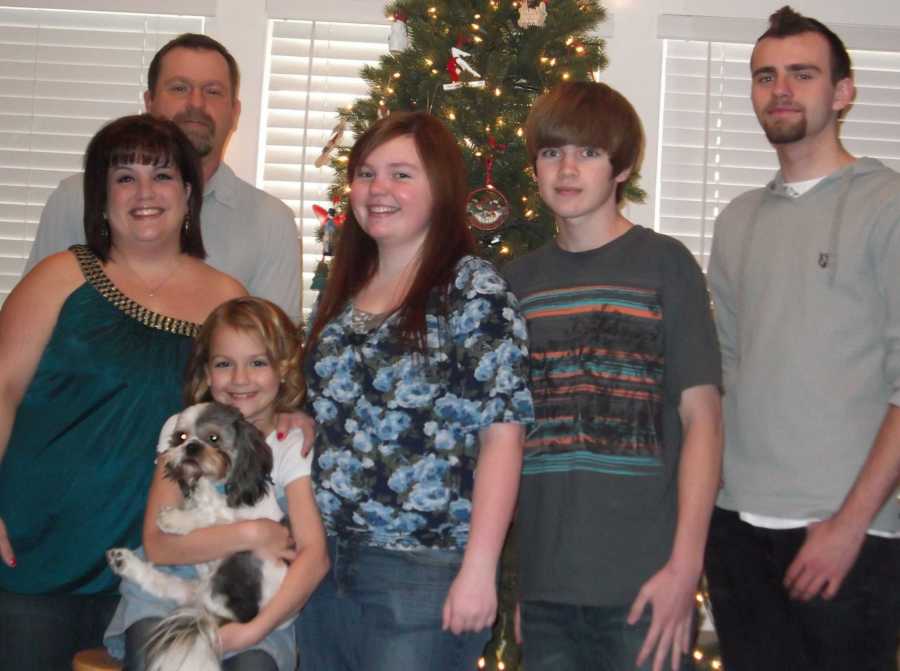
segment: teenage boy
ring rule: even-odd
[[[618,211],[627,179],[638,167],[643,141],[641,123],[629,101],[601,83],[564,83],[538,99],[526,123],[527,147],[542,199],[555,215],[558,235],[550,244],[510,264],[505,272],[527,318],[536,424],[527,439],[517,523],[520,537],[520,585],[524,662],[529,671],[680,669],[688,649],[709,518],[719,483],[721,460],[720,401],[720,357],[703,274],[687,248],[675,240],[631,223]]]
[[[840,118],[855,94],[850,59],[839,37],[821,23],[784,7],[770,17],[770,27],[758,40],[751,56],[751,98],[758,120],[777,153],[781,169],[766,187],[741,195],[724,210],[717,221],[709,271],[724,362],[726,447],[724,483],[712,520],[706,566],[715,619],[727,671],[783,669],[794,671],[896,670],[900,604],[900,507],[895,496],[900,466],[900,177],[877,160],[850,156],[839,139]]]

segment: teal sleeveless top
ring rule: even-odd
[[[77,258],[86,281],[66,299],[32,381],[17,410],[6,453],[0,466],[0,517],[4,520],[18,563],[13,569],[0,562],[0,590],[28,594],[109,592],[116,588],[118,580],[107,567],[104,554],[109,547],[139,547],[144,509],[152,477],[159,433],[165,420],[180,409],[183,374],[198,325],[153,313],[122,294],[103,272],[100,262],[85,245],[70,248]]]

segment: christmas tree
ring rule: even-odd
[[[544,243],[554,235],[553,217],[540,201],[525,151],[523,125],[536,96],[562,81],[593,80],[606,65],[602,40],[591,33],[606,14],[598,2],[591,0],[398,0],[388,5],[385,12],[392,21],[391,52],[380,59],[379,65],[364,68],[361,75],[370,87],[370,97],[358,100],[351,108],[339,111],[341,122],[334,135],[336,140],[347,126],[357,138],[372,122],[394,110],[426,110],[442,119],[459,140],[468,167],[471,190],[468,203],[469,221],[483,256],[500,265]],[[338,174],[330,194],[335,203],[342,203],[348,190],[346,163],[349,147],[338,148],[331,162]],[[635,184],[636,174],[626,190],[626,198],[640,201],[644,194]]]
[[[596,0],[398,0],[387,5],[386,14],[392,21],[390,53],[382,57],[378,65],[364,68],[361,74],[370,89],[370,97],[358,100],[350,109],[339,110],[340,121],[322,159],[335,149],[331,162],[338,175],[329,192],[339,211],[349,190],[346,169],[349,147],[337,147],[346,127],[356,138],[376,120],[395,110],[426,110],[442,119],[458,139],[468,168],[471,191],[468,202],[468,219],[483,255],[499,265],[543,244],[555,234],[553,217],[540,200],[527,157],[522,126],[536,97],[559,82],[593,80],[606,65],[603,41],[592,33],[606,15]],[[501,564],[500,607],[493,637],[486,648],[482,668],[512,671],[519,668],[520,654],[513,635],[513,616],[517,591],[514,541],[506,544]],[[321,213],[326,248],[343,216],[340,212]],[[636,172],[626,187],[626,199],[641,201],[645,195],[636,185]],[[323,287],[327,267],[323,260],[317,270],[313,288]]]

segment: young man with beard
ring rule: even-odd
[[[292,212],[284,203],[240,179],[222,160],[228,140],[236,126],[240,112],[238,64],[222,44],[205,35],[188,33],[174,38],[155,54],[148,71],[148,88],[143,95],[146,111],[156,116],[173,120],[189,138],[202,157],[205,187],[201,217],[202,234],[208,263],[242,282],[250,293],[270,300],[282,307],[296,322],[300,312],[300,277],[297,232]],[[65,178],[50,196],[42,214],[26,270],[47,256],[84,242],[82,176],[78,174]],[[143,283],[153,286],[154,277],[141,275]]]
[[[620,94],[602,83],[564,82],[537,100],[525,124],[526,144],[543,202],[553,211],[558,231],[556,238],[534,252],[507,265],[505,273],[526,317],[529,339],[530,379],[537,419],[526,440],[517,522],[520,542],[520,586],[524,663],[528,671],[643,671],[685,668],[709,518],[721,474],[720,396],[721,364],[704,276],[690,252],[676,240],[630,222],[619,209],[629,175],[638,168],[643,142],[641,123],[632,105]]]
[[[789,669],[793,671],[896,670],[897,639],[900,620],[900,506],[895,498],[900,460],[900,177],[876,160],[850,156],[839,140],[840,118],[853,101],[855,91],[849,56],[840,39],[821,23],[784,7],[770,17],[770,27],[758,40],[751,58],[753,108],[777,154],[781,169],[766,187],[740,196],[725,209],[717,221],[709,274],[723,356],[726,440],[723,488],[713,515],[707,552],[707,570],[715,620],[727,670]]]

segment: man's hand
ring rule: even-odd
[[[452,583],[443,607],[442,630],[448,630],[457,635],[467,632],[477,632],[493,625],[497,610],[497,597],[495,583],[495,575],[489,571],[470,571],[463,567]]]
[[[276,436],[281,441],[292,429],[301,429],[304,438],[301,454],[305,458],[312,449],[315,439],[315,430],[316,426],[313,418],[305,413],[298,411],[291,413],[279,413],[276,417]]]
[[[681,572],[674,568],[671,563],[667,564],[644,584],[632,606],[627,619],[628,624],[633,625],[638,622],[648,604],[653,608],[651,624],[636,661],[637,666],[643,665],[655,649],[653,671],[662,671],[667,656],[671,657],[671,669],[679,669],[682,656],[688,653],[695,606],[695,598],[699,577],[692,572]]]
[[[812,523],[807,527],[806,539],[785,574],[784,584],[793,599],[808,601],[819,595],[826,599],[831,599],[836,595],[843,581],[855,562],[865,539],[866,530],[843,524],[836,516],[820,521]]]

